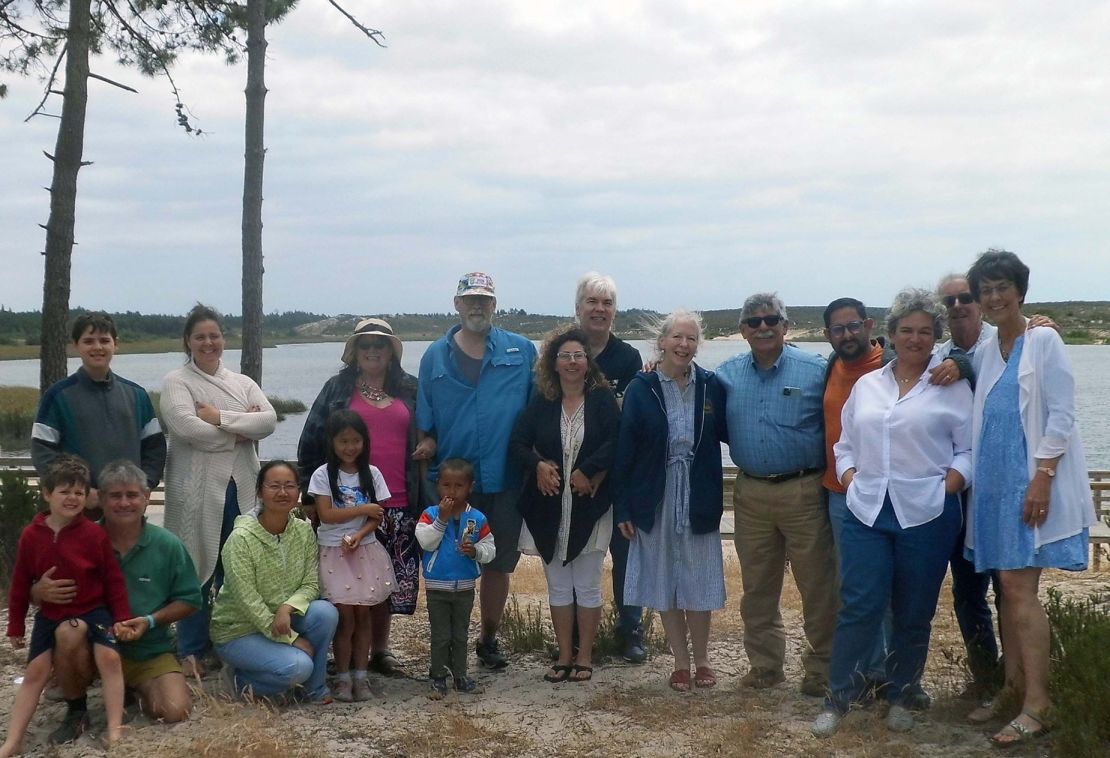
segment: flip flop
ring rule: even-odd
[[[671,689],[680,692],[689,692],[691,687],[691,679],[689,670],[677,670],[672,672],[669,678],[669,685]]]
[[[572,666],[568,665],[556,664],[552,666],[550,671],[544,674],[544,680],[551,683],[561,683],[567,681],[572,670]]]
[[[568,680],[578,683],[584,683],[589,681],[592,679],[593,667],[575,664],[572,668],[572,674]],[[578,675],[585,672],[586,676],[580,676]]]
[[[710,688],[716,686],[717,679],[713,670],[707,666],[697,666],[695,672],[694,683],[697,688]]]
[[[1041,738],[1051,731],[1051,727],[1042,714],[1037,714],[1027,710],[1023,710],[1019,717],[1011,721],[1001,730],[990,738],[992,743],[995,747],[1004,749]],[[1022,715],[1036,723],[1037,729],[1032,729],[1018,720]]]

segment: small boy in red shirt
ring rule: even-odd
[[[31,584],[53,567],[53,578],[75,579],[78,594],[67,604],[44,603],[35,616],[25,675],[13,705],[7,740],[0,748],[0,758],[20,753],[25,733],[52,669],[55,634],[62,625],[82,630],[93,644],[94,660],[101,678],[107,716],[107,743],[118,742],[122,726],[124,683],[120,658],[113,629],[116,623],[132,617],[124,577],[106,532],[83,515],[90,482],[90,471],[81,459],[63,454],[50,465],[41,478],[42,494],[50,511],[38,514],[21,534],[10,592],[7,636],[16,650],[25,647],[25,617],[29,608]]]

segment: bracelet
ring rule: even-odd
[[[152,614],[149,614],[144,617],[148,623],[148,631],[156,628],[157,624]]]

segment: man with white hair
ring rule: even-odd
[[[576,290],[575,309],[577,320],[589,339],[588,347],[619,402],[628,384],[642,367],[643,359],[635,348],[611,333],[616,312],[617,288],[612,277],[591,271],[579,279]],[[610,544],[614,601],[618,610],[618,633],[623,644],[623,658],[630,663],[641,663],[647,660],[642,638],[642,607],[628,606],[623,603],[625,576],[630,542],[618,529],[614,529]]]
[[[489,669],[502,670],[509,662],[499,651],[496,637],[508,595],[511,575],[521,555],[517,549],[522,521],[516,505],[522,483],[520,471],[508,465],[507,454],[512,427],[530,398],[537,349],[526,337],[492,326],[496,303],[494,284],[488,273],[472,272],[459,278],[453,303],[461,321],[427,349],[420,362],[416,413],[418,434],[422,437],[413,453],[413,459],[430,461],[429,476],[434,482],[438,477],[438,461],[462,457],[474,467],[475,481],[470,503],[486,516],[497,546],[496,558],[483,566],[480,589],[481,631],[477,645],[478,660]]]

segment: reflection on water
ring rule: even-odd
[[[1110,468],[1110,430],[1105,422],[1110,412],[1110,346],[1069,346],[1067,350],[1076,374],[1076,408],[1089,468]],[[264,388],[267,394],[300,400],[310,406],[326,380],[340,368],[341,342],[310,344],[281,345],[264,350]],[[160,389],[163,376],[183,363],[181,353],[117,355],[112,366],[120,374],[152,390]],[[261,446],[262,457],[295,458],[297,442],[304,422],[304,414],[289,416]],[[38,360],[0,362],[0,385],[38,386]],[[736,353],[748,351],[746,342],[738,340],[707,341],[699,350],[698,363],[709,370]],[[430,341],[405,342],[402,366],[416,375],[420,360]],[[830,351],[825,343],[798,343],[802,349],[824,355]],[[238,350],[227,350],[224,359],[230,369],[238,370],[240,355]],[[651,352],[650,346],[644,341],[632,341],[646,358]],[[68,361],[71,372],[79,365],[79,358]]]

